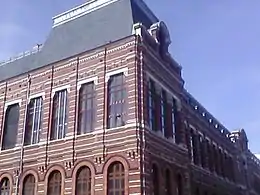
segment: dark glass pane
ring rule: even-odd
[[[34,144],[39,142],[40,133],[41,129],[42,117],[42,98],[40,97],[41,98],[36,98],[31,100],[28,106],[27,119],[26,123],[25,138],[25,145]]]
[[[3,144],[2,149],[8,149],[13,148],[15,147],[18,130],[19,120],[19,104],[15,104],[13,105],[8,107],[6,111],[5,121],[3,137]]]
[[[56,92],[54,96],[53,103],[53,107],[52,124],[51,139],[53,140],[57,139],[61,139],[65,137],[66,133],[67,125],[67,120],[68,116],[67,111],[68,110],[67,107],[68,100],[67,95],[67,90],[61,90],[63,91]]]
[[[83,167],[79,169],[77,173],[76,184],[77,188],[76,189],[76,195],[91,195],[91,172],[89,168],[87,167]]]
[[[81,87],[80,93],[79,106],[79,113],[78,130],[78,134],[82,134],[93,131],[94,127],[95,107],[95,95],[94,82],[89,83],[85,84]]]
[[[35,179],[33,175],[29,175],[24,179],[23,190],[23,195],[34,195],[35,193]]]
[[[3,195],[10,195],[10,182],[8,178],[3,178],[1,182],[1,187],[0,194]]]
[[[108,128],[112,128],[117,127],[124,125],[125,120],[123,116],[126,112],[126,108],[125,103],[127,95],[125,87],[125,82],[123,73],[119,74],[118,74],[111,77],[110,78],[108,85],[108,125],[107,123]]]
[[[108,170],[108,189],[108,194],[124,194],[125,190],[124,189],[125,176],[124,172],[124,168],[122,164],[118,162],[114,162],[116,163],[111,164]]]
[[[61,180],[62,182],[61,173],[59,171],[55,171],[51,173],[48,180],[48,187],[47,191],[48,195],[60,195],[61,193]]]

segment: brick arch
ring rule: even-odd
[[[44,184],[45,182],[44,190],[44,194],[47,195],[48,186],[48,182],[50,174],[54,171],[59,171],[61,174],[62,179],[61,184],[61,194],[64,194],[65,184],[65,179],[66,175],[65,171],[63,167],[59,165],[54,165],[50,167],[47,171],[44,177]]]
[[[179,186],[180,188],[181,186],[181,194],[179,195],[183,195],[184,193],[184,184],[185,180],[184,182],[184,177],[182,173],[179,171],[177,171],[175,175],[176,188],[177,190]],[[180,187],[179,184],[179,177],[181,179],[180,182],[181,182],[180,185]]]
[[[87,161],[81,161],[79,162],[74,166],[72,176],[72,182],[73,180],[72,186],[72,190],[73,190],[72,194],[75,195],[76,193],[76,178],[78,170],[83,167],[88,167],[90,169],[91,173],[91,194],[93,194],[94,195],[95,191],[94,192],[95,184],[95,179],[96,171],[95,167],[91,162]]]
[[[21,189],[19,193],[21,195],[22,195],[24,184],[24,179],[29,175],[33,175],[35,179],[35,194],[37,194],[38,190],[39,175],[38,174],[35,170],[28,170],[24,172],[21,178],[20,182],[19,186],[20,184],[20,189]]]
[[[158,177],[158,181],[156,181],[160,183],[158,185],[158,189],[157,189],[159,194],[161,193],[162,189],[162,171],[160,163],[156,160],[152,160],[149,167],[149,174],[150,172],[149,179],[150,183],[151,181],[150,185],[153,186],[149,189],[151,190],[150,193],[152,194],[154,192],[155,188],[153,184],[154,184],[153,176],[152,172],[153,166],[156,166],[157,170]]]
[[[174,172],[170,166],[170,165],[167,164],[163,169],[163,173],[164,187],[166,188],[167,183],[165,183],[169,181],[167,180],[166,179],[166,172],[169,171],[170,183],[170,187],[169,185],[170,189],[168,189],[172,192],[170,193],[174,193],[176,185],[175,176]]]
[[[10,182],[10,191],[12,195],[13,189],[13,187],[14,183],[12,175],[9,173],[3,173],[0,177],[0,184],[4,178],[7,178]]]
[[[107,178],[109,166],[116,162],[118,162],[122,164],[124,168],[125,174],[125,195],[128,195],[129,190],[128,188],[129,182],[128,184],[129,178],[129,174],[128,176],[130,166],[129,163],[124,157],[120,156],[112,156],[114,157],[110,157],[105,163],[102,170],[104,179],[103,192],[104,195],[107,195],[107,184],[108,176]]]

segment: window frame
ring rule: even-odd
[[[42,130],[43,114],[43,108],[44,98],[41,96],[34,96],[36,97],[31,97],[27,106],[26,117],[26,123],[25,132],[24,145],[32,145],[36,144],[40,142],[40,134]],[[33,102],[31,101],[35,101],[32,103],[34,103],[32,107],[33,109],[32,124],[32,128],[31,126],[29,130],[28,123],[30,119],[30,104]],[[35,123],[35,118],[37,118],[38,116],[38,123],[37,128],[34,127]],[[32,131],[30,133],[30,139],[28,138],[30,140],[26,140],[28,135],[28,131]],[[38,101],[38,107],[37,104],[37,99]],[[36,134],[36,140],[35,137],[35,132]]]
[[[67,136],[66,135],[68,127],[68,116],[69,104],[69,100],[68,96],[69,92],[67,88],[63,89],[54,91],[54,95],[52,99],[52,116],[51,120],[52,120],[51,128],[51,132],[50,139],[51,141],[63,139]],[[60,117],[60,114],[62,116],[62,120]],[[64,97],[61,96],[63,95]],[[57,97],[57,101],[56,99]]]
[[[36,190],[36,186],[37,182],[35,177],[33,174],[29,174],[27,175],[23,178],[22,189],[22,195],[26,195],[29,193],[24,191],[30,191],[32,192],[33,190],[33,194],[31,195],[36,195],[37,194]],[[29,190],[26,189],[26,182],[29,177],[33,177],[34,179],[34,183],[28,183],[30,184],[29,186]],[[28,194],[30,195],[32,194]]]
[[[10,195],[11,193],[11,191],[12,187],[10,178],[6,177],[2,177],[0,183],[0,191],[1,195],[3,190],[4,193],[8,193]],[[4,181],[7,181],[7,185],[3,186]]]
[[[46,192],[48,192],[45,194],[52,195],[61,195],[63,191],[63,183],[62,185],[63,181],[62,174],[59,170],[53,170],[53,172],[52,170],[48,176],[47,181],[47,188]],[[53,187],[55,190],[55,187],[57,187],[58,185],[59,190],[58,194],[54,194],[57,193],[52,191],[50,193],[50,187],[53,191]],[[55,178],[55,174],[59,174],[60,180],[55,180],[58,178]],[[54,177],[54,181],[51,181],[51,179],[53,179]],[[51,182],[51,187],[50,185]],[[56,185],[57,183],[57,186],[55,186]],[[54,182],[54,185],[53,184]]]
[[[111,163],[108,168],[107,173],[107,191],[107,195],[114,195],[117,193],[121,194],[125,194],[126,192],[126,182],[126,170],[123,164],[119,161],[114,161],[116,162]],[[118,179],[119,181],[119,188],[115,188],[116,184],[115,184]],[[111,183],[113,183],[113,187],[111,189]],[[117,167],[118,166],[120,167]],[[111,182],[112,181],[114,182]]]
[[[7,150],[15,148],[17,143],[17,135],[19,130],[20,114],[21,107],[20,103],[16,101],[17,102],[12,102],[13,104],[10,103],[10,104],[5,105],[4,122],[3,126],[2,137],[1,150]],[[11,121],[7,121],[9,120],[13,120],[14,119],[9,119],[10,109],[14,108],[15,109],[17,106],[18,111],[16,110],[13,110],[18,112],[18,113],[16,120],[14,120],[18,123],[14,124],[12,121],[11,125],[7,123]],[[6,133],[11,131],[10,130],[10,129],[14,129],[16,132],[14,137],[12,141],[13,143],[10,144],[9,137],[7,136],[12,136]],[[9,143],[5,143],[8,142],[9,140]]]
[[[120,72],[112,75],[111,74],[107,83],[107,107],[106,105],[107,111],[107,120],[106,118],[107,124],[107,129],[111,129],[121,127],[125,125],[126,125],[127,117],[127,102],[128,104],[127,95],[127,86],[126,77],[124,73],[125,72]],[[121,97],[121,99],[116,100],[117,96]],[[120,113],[118,113],[118,110],[120,110]]]
[[[77,170],[75,180],[75,195],[91,195],[92,193],[92,187],[93,189],[92,182],[92,174],[91,169],[87,166],[84,165],[82,166]],[[87,182],[87,185],[89,188],[86,192],[84,188],[83,189],[78,187],[79,181],[81,182],[81,186],[83,184],[85,185],[86,183],[84,182]],[[82,178],[82,174],[81,176],[82,170],[83,172],[85,168],[87,172],[87,175],[83,175],[84,177]],[[78,191],[79,189],[83,191]]]
[[[78,126],[77,133],[78,135],[82,135],[94,131],[95,127],[96,109],[97,109],[96,100],[96,89],[95,82],[93,81],[92,81],[82,84],[79,90],[78,112]],[[89,126],[91,127],[88,129],[86,128],[88,119],[87,120],[88,114],[90,114],[90,118],[91,118]],[[89,99],[91,102],[91,107],[92,108],[88,109],[88,103]],[[85,108],[83,110],[82,106],[84,102],[87,108]],[[91,85],[91,91],[87,91],[89,90],[88,86]],[[82,128],[83,125],[83,130]]]

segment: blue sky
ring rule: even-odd
[[[230,130],[243,127],[247,133],[251,150],[256,153],[260,153],[260,145],[258,137],[260,134],[260,91],[258,87],[260,84],[260,47],[260,28],[259,24],[260,18],[260,0],[254,0],[247,1],[241,0],[220,0],[216,1],[200,0],[146,0],[147,3],[157,15],[162,20],[166,22],[170,30],[172,39],[171,52],[174,57],[183,67],[183,75],[186,82],[186,88],[218,119]],[[1,11],[0,24],[0,60],[4,60],[13,55],[29,49],[38,43],[43,43],[51,29],[52,22],[51,18],[56,15],[86,1],[87,0],[46,0],[42,1],[28,0],[20,0],[4,1],[0,2]]]

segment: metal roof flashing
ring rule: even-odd
[[[92,12],[96,10],[106,6],[119,0],[91,0],[81,5],[67,11],[58,15],[53,17],[53,28],[60,25],[75,19],[84,15]]]

